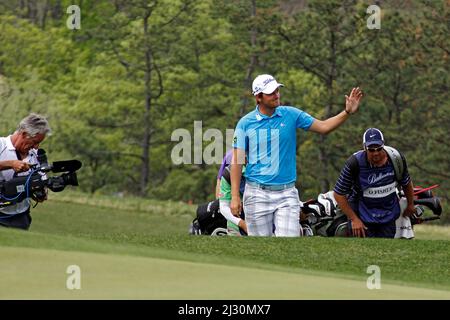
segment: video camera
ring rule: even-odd
[[[48,163],[46,153],[43,149],[38,149],[37,159],[39,163],[31,166],[31,173],[25,176],[19,176],[7,181],[0,182],[0,208],[12,205],[22,201],[27,198],[31,197],[35,199],[43,199],[46,194],[45,187],[55,192],[62,192],[67,185],[78,186],[78,181],[76,171],[81,168],[82,164],[79,160],[56,161],[51,164]],[[64,172],[58,176],[47,177],[46,172],[60,173]]]

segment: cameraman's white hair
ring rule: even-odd
[[[47,119],[43,116],[35,113],[32,113],[20,121],[17,131],[22,132],[26,132],[30,137],[34,137],[38,134],[51,135],[51,130],[48,123]]]

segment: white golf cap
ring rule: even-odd
[[[270,94],[274,92],[277,88],[284,85],[280,83],[278,83],[274,77],[270,75],[266,74],[264,74],[257,76],[254,80],[252,86],[252,92],[255,96],[259,94],[259,93]]]

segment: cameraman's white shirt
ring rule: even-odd
[[[0,137],[0,161],[9,160],[18,160],[15,147],[13,145],[11,139],[11,135],[7,137]],[[24,212],[30,207],[30,199],[28,198],[14,205],[8,206],[0,209],[0,213],[12,215]],[[27,157],[21,160],[33,165],[34,164],[38,164],[37,157],[37,149],[31,149]],[[0,170],[0,181],[8,181],[13,178],[15,173],[13,169],[9,169],[5,170]],[[25,176],[29,174],[32,170],[27,170],[29,171],[19,173],[15,176]]]

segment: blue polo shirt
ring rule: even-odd
[[[254,110],[239,120],[235,131],[233,141],[233,147],[244,150],[247,157],[247,163],[245,175],[246,180],[268,185],[278,185],[291,183],[296,181],[296,128],[303,128],[305,131],[309,129],[315,119],[307,113],[299,109],[288,106],[278,106],[270,117],[260,113],[257,105]]]

